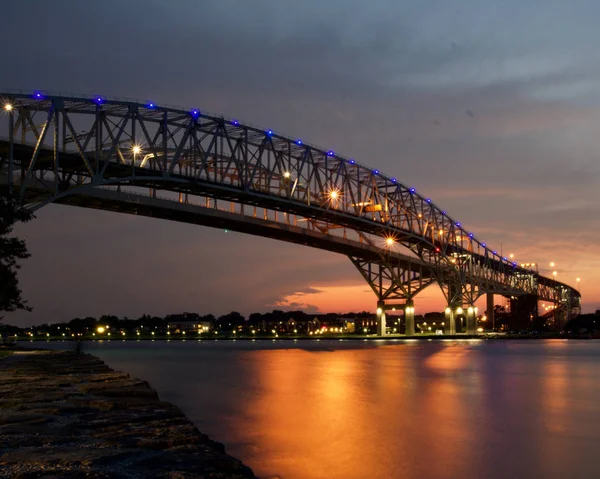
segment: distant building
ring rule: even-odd
[[[174,333],[189,332],[207,332],[211,330],[212,326],[211,322],[207,321],[173,321],[168,323],[167,327],[169,331],[173,331]]]
[[[345,322],[345,328],[346,332],[351,333],[355,333],[356,331],[356,319],[352,318],[353,319],[346,319]]]

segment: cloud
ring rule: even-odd
[[[268,309],[290,311],[297,311],[301,310],[309,314],[311,313],[318,314],[323,312],[318,306],[303,302],[291,301],[287,298],[282,298],[276,301],[272,304],[268,305]]]
[[[310,294],[316,294],[321,293],[324,291],[315,288],[309,287],[307,287],[300,290],[297,290],[293,293],[292,294],[296,296],[300,296]]]

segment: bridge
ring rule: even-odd
[[[492,318],[494,294],[509,298],[515,310],[536,317],[538,299],[554,304],[554,323],[559,326],[580,311],[580,294],[576,289],[543,275],[529,266],[522,266],[501,255],[441,209],[432,200],[401,181],[334,152],[273,131],[200,111],[99,96],[68,96],[34,92],[0,92],[0,188],[21,206],[33,211],[53,203],[120,212],[227,229],[309,246],[347,255],[377,297],[378,334],[385,334],[386,310],[403,309],[407,335],[414,334],[415,297],[428,286],[438,285],[446,298],[444,334],[477,333],[477,299],[487,294],[487,316]],[[466,320],[466,329],[461,329],[458,317]]]

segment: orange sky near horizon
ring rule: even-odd
[[[301,292],[288,295],[279,302],[273,305],[274,308],[291,309],[299,309],[313,311],[315,307],[321,312],[334,312],[339,313],[368,311],[372,312],[376,311],[377,298],[364,282],[363,284],[336,286],[315,284],[309,287],[319,292],[305,293]],[[446,308],[446,301],[439,287],[431,285],[414,298],[415,306],[415,311],[417,315],[435,311],[440,312]],[[485,309],[485,296],[477,301],[476,305],[482,314]],[[507,300],[502,300],[499,296],[495,296],[495,304],[505,304]],[[397,302],[402,303],[402,299]]]

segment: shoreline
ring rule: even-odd
[[[109,341],[121,342],[126,341],[130,342],[149,341],[268,341],[324,341],[328,340],[343,341],[450,341],[477,340],[540,340],[554,339],[587,340],[600,339],[600,335],[567,335],[555,333],[548,334],[523,334],[457,335],[453,336],[439,335],[419,335],[409,336],[401,335],[395,336],[389,335],[384,337],[372,335],[368,336],[344,336],[336,335],[316,337],[310,336],[279,336],[275,337],[261,336],[257,337],[247,336],[216,336],[195,337],[191,335],[187,336],[148,336],[126,337],[119,336],[94,338],[86,337],[41,337],[37,338],[23,337],[10,337],[11,344],[22,343],[63,342],[88,342]]]
[[[226,454],[224,446],[202,434],[177,406],[163,401],[147,382],[130,377],[127,373],[115,371],[95,356],[70,352],[42,350],[17,349],[0,361],[0,477],[99,477],[157,478],[162,477],[209,477],[217,479],[256,479],[251,469],[235,458]]]

